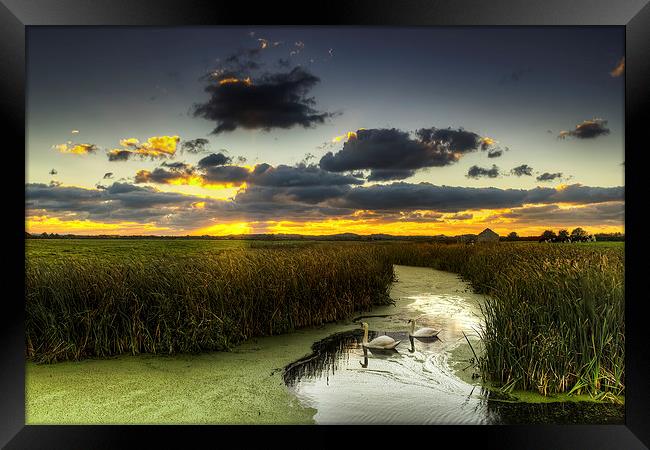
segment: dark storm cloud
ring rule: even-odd
[[[537,181],[551,181],[557,179],[562,178],[562,173],[558,172],[559,173],[552,173],[546,172],[536,177]]]
[[[247,168],[238,166],[209,166],[204,168],[201,174],[203,179],[206,184],[229,184],[239,185],[245,182],[249,179],[250,173]]]
[[[26,209],[29,215],[43,215],[64,218],[75,212],[77,218],[112,222],[127,221],[150,222],[174,228],[196,228],[210,224],[215,217],[221,220],[316,220],[331,217],[351,217],[355,210],[365,210],[367,215],[381,219],[435,221],[440,219],[440,213],[456,213],[470,209],[519,208],[528,203],[549,204],[554,203],[595,204],[590,210],[582,209],[578,212],[593,212],[593,217],[610,217],[614,220],[620,220],[623,208],[623,187],[607,188],[571,185],[562,189],[538,188],[527,190],[438,186],[427,183],[414,184],[402,183],[364,187],[353,187],[346,185],[252,186],[238,192],[233,200],[221,200],[159,191],[154,188],[116,182],[112,185],[89,189],[57,185],[26,184]],[[467,215],[457,215],[444,217],[449,220],[467,220]],[[619,202],[620,206],[607,206],[606,202]],[[423,213],[416,210],[431,210],[435,213]],[[203,204],[201,208],[194,207],[198,203]],[[540,212],[556,211],[552,208]],[[568,213],[557,211],[556,215]]]
[[[538,187],[530,190],[527,195],[527,203],[568,203],[583,204],[622,201],[624,200],[624,187],[596,187],[584,186],[580,184],[572,184],[559,189]]]
[[[328,152],[320,160],[321,168],[334,172],[340,172],[356,170],[371,170],[368,180],[388,180],[403,179],[414,174],[416,170],[428,167],[437,167],[449,165],[459,160],[463,154],[480,150],[485,141],[478,134],[460,129],[439,129],[431,127],[417,130],[412,137],[408,132],[397,129],[360,129],[345,142],[342,149],[336,153]]]
[[[311,185],[286,187],[270,186],[259,186],[253,185],[243,191],[238,193],[235,198],[236,202],[241,205],[248,204],[257,204],[276,205],[277,208],[283,208],[289,205],[296,203],[318,204],[327,200],[341,197],[351,190],[350,186],[346,185]],[[277,219],[284,219],[278,214]]]
[[[334,206],[377,211],[433,210],[445,212],[458,212],[470,209],[490,209],[520,207],[527,203],[573,203],[577,204],[622,201],[624,192],[622,187],[605,188],[584,186],[576,184],[560,189],[538,187],[530,190],[514,189],[482,188],[439,186],[428,183],[413,184],[400,182],[387,185],[378,185],[353,188],[344,196],[331,202]]]
[[[314,165],[300,164],[296,166],[278,165],[277,167],[273,167],[267,164],[261,164],[256,166],[251,176],[250,181],[253,185],[264,186],[286,187],[297,186],[329,186],[359,184],[363,184],[364,181],[350,175],[343,175],[326,171]]]
[[[515,219],[517,223],[538,223],[542,222],[548,226],[556,225],[559,226],[567,226],[571,224],[578,226],[585,224],[600,224],[619,225],[624,222],[624,214],[625,206],[624,202],[616,201],[615,202],[599,203],[585,206],[566,208],[561,208],[555,204],[548,205],[518,208],[506,213],[501,214],[496,217]]]
[[[183,162],[164,162],[160,165],[179,171],[182,170],[186,170],[190,168],[192,166],[188,164]]]
[[[467,177],[470,178],[477,178],[484,177],[495,178],[499,176],[499,168],[494,164],[491,169],[482,168],[478,166],[474,165],[468,170]]]
[[[454,153],[465,153],[475,151],[480,147],[482,150],[486,150],[489,144],[476,133],[467,131],[461,128],[456,130],[451,128],[439,129],[433,127],[420,129],[416,131],[417,137],[424,143],[438,145],[447,150]]]
[[[279,165],[275,167],[265,163],[256,165],[252,171],[245,167],[234,165],[226,165],[231,160],[221,154],[213,154],[199,161],[197,168],[182,162],[164,163],[153,171],[143,170],[138,171],[134,180],[136,184],[143,183],[153,183],[168,184],[172,182],[183,184],[183,180],[194,182],[198,180],[202,184],[232,184],[239,186],[245,182],[255,186],[282,188],[297,187],[320,186],[324,187],[358,185],[364,184],[364,180],[354,176],[328,172],[315,165],[307,165],[302,163],[295,166]]]
[[[204,168],[214,166],[222,166],[228,164],[232,162],[232,158],[227,156],[222,153],[213,153],[199,160],[197,164],[199,168]]]
[[[291,128],[295,126],[310,127],[323,123],[333,114],[314,110],[315,100],[307,95],[318,82],[319,78],[300,67],[296,67],[285,73],[265,74],[252,80],[243,77],[238,73],[227,72],[219,76],[217,80],[211,80],[204,90],[211,96],[206,102],[194,105],[193,112],[194,117],[201,117],[216,122],[213,134],[236,130],[237,128],[270,130],[274,128]]]
[[[103,179],[111,179],[113,177],[113,173],[112,172],[108,172],[104,174]]]
[[[30,210],[45,210],[49,212],[64,212],[86,213],[91,219],[99,219],[114,218],[117,211],[122,211],[121,217],[139,221],[147,218],[141,212],[146,208],[160,209],[156,216],[166,214],[165,207],[184,205],[191,201],[191,197],[173,193],[163,193],[151,188],[145,188],[123,183],[116,183],[103,189],[88,189],[66,186],[51,186],[36,183],[26,185],[26,208]],[[129,214],[125,214],[124,210],[129,210]]]
[[[494,158],[502,156],[503,152],[503,150],[499,149],[492,149],[494,150],[490,150],[487,155],[489,159],[490,158]]]
[[[574,137],[578,139],[592,139],[600,136],[609,134],[610,130],[606,127],[607,123],[607,120],[599,119],[593,119],[591,120],[586,120],[576,126],[575,130],[569,131],[561,131],[557,138],[564,139],[568,137]]]
[[[207,145],[209,145],[209,140],[204,138],[199,138],[191,140],[181,142],[181,152],[195,153],[193,154],[208,152]]]
[[[366,187],[359,187],[352,190],[340,200],[339,205],[357,209],[382,210],[433,210],[445,212],[457,212],[469,209],[482,208],[502,208],[521,204],[526,195],[526,190],[505,190],[494,188],[479,188],[438,186],[427,183],[413,184],[401,182],[387,185],[377,185]]]
[[[532,174],[533,168],[527,165],[528,164],[524,164],[511,169],[510,173],[519,177],[524,176],[532,176]]]
[[[142,170],[138,171],[135,176],[134,181],[136,184],[145,183],[151,183],[166,184],[180,177],[179,172],[173,170],[169,171],[162,168],[157,168],[152,171]]]
[[[379,181],[400,180],[408,178],[415,174],[415,170],[403,169],[404,170],[394,169],[374,169],[368,177],[368,181]]]

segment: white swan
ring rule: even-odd
[[[409,333],[409,336],[419,338],[428,338],[437,337],[440,331],[435,329],[426,327],[418,329],[419,330],[415,331],[415,321],[416,320],[412,319],[408,321],[411,325]]]
[[[395,340],[387,335],[383,335],[376,338],[369,342],[368,341],[368,324],[362,321],[361,325],[364,331],[362,345],[364,348],[382,350],[390,350],[395,348],[401,341],[399,340]]]

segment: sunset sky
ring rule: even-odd
[[[26,186],[26,227],[33,233],[197,235],[221,235],[247,233],[358,234],[430,235],[476,233],[488,227],[501,234],[538,235],[545,229],[582,227],[592,232],[624,232],[624,31],[613,27],[528,28],[224,27],[163,28],[93,27],[28,27]]]

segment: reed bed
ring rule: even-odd
[[[355,311],[390,301],[387,293],[394,274],[390,262],[372,250],[349,247],[244,249],[199,253],[184,257],[174,253],[161,257],[139,254],[113,259],[87,255],[64,258],[40,257],[26,260],[26,333],[28,357],[37,362],[51,362],[143,352],[162,354],[226,349],[250,337],[277,334],[312,325],[318,325],[347,317]]]
[[[410,243],[320,243],[316,245],[256,245],[252,248],[215,248],[202,243],[164,244],[135,244],[132,252],[125,247],[112,255],[110,243],[95,244],[92,252],[70,243],[60,252],[55,244],[35,244],[27,251],[26,278],[26,341],[28,358],[41,363],[142,352],[161,354],[227,349],[250,337],[276,334],[349,317],[355,311],[390,302],[387,294],[393,279],[393,264],[430,267],[460,274],[479,293],[489,294],[483,306],[485,325],[479,332],[486,349],[479,362],[484,379],[508,389],[534,390],[545,395],[564,392],[583,393],[613,399],[625,391],[624,358],[625,331],[624,316],[624,248],[559,244],[509,243],[477,245]]]
[[[391,248],[392,260],[399,264],[426,266],[458,273],[473,285],[476,292],[489,294],[482,308],[485,322],[480,334],[486,350],[479,362],[484,378],[499,384],[506,390],[534,390],[545,395],[557,393],[585,393],[612,400],[623,394],[625,385],[624,366],[625,325],[624,318],[624,248],[553,244],[439,245],[416,244]]]

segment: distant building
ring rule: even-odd
[[[481,243],[492,242],[499,242],[499,235],[488,228],[487,228],[481,232],[477,237],[477,242]]]

